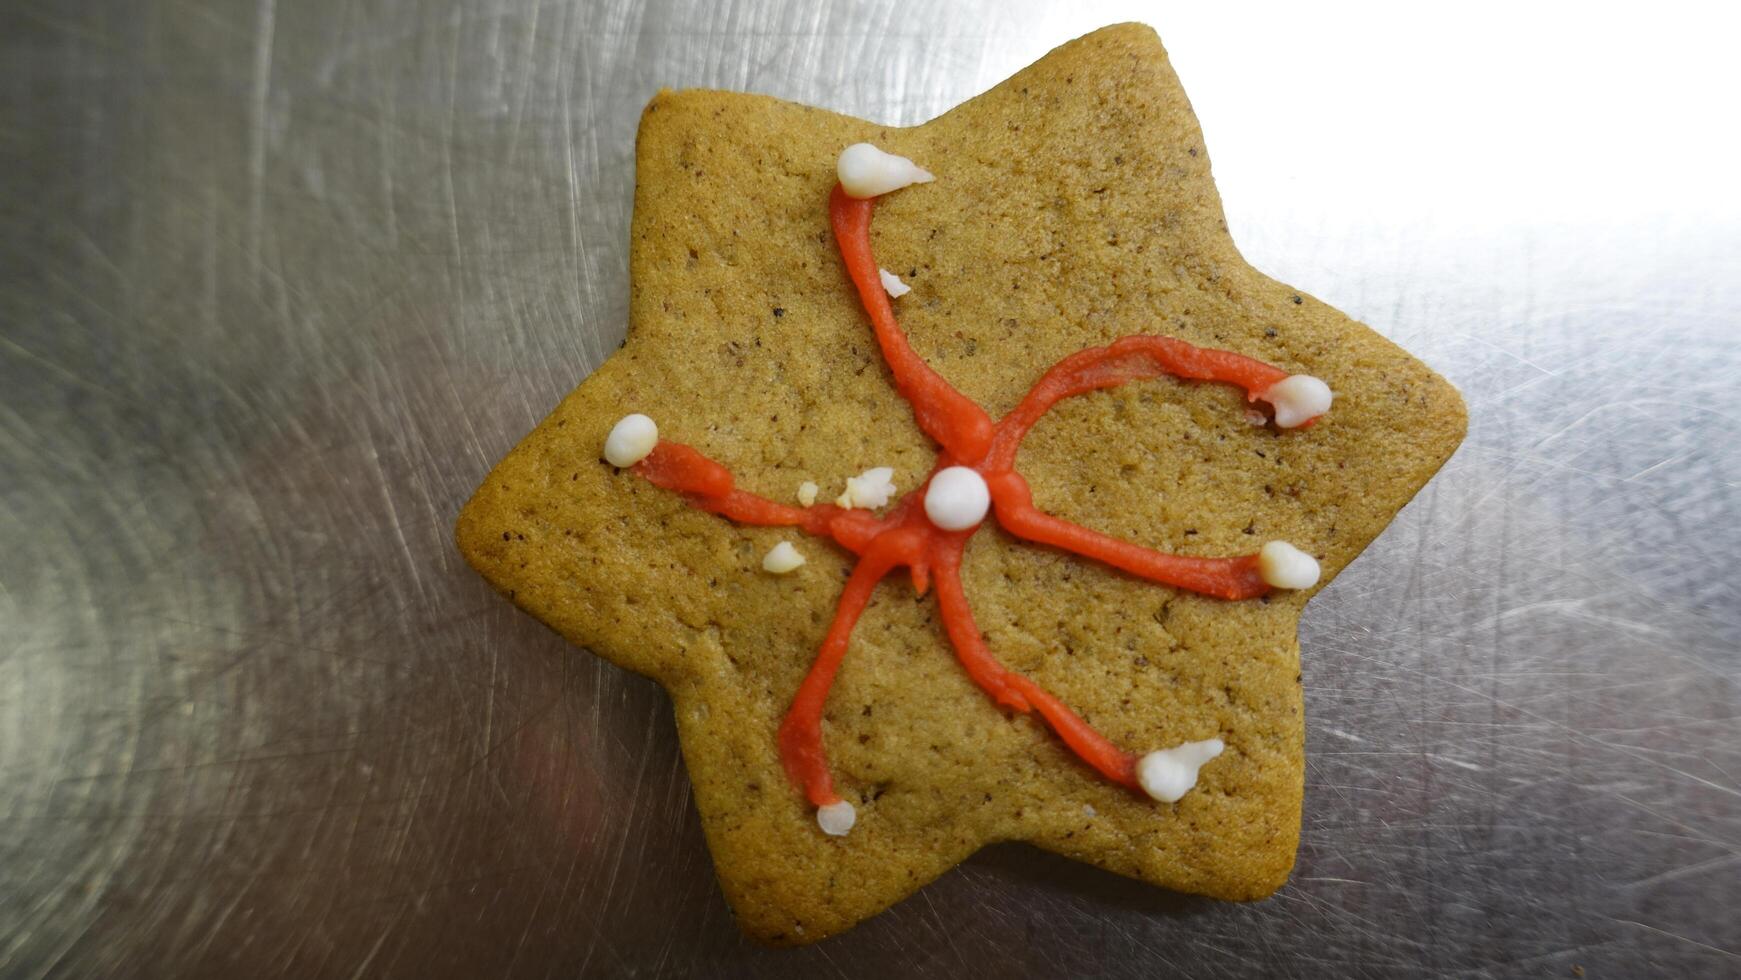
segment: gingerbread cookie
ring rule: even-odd
[[[1069,43],[996,88],[922,127],[893,129],[767,98],[716,92],[661,93],[647,108],[639,134],[628,341],[493,470],[458,520],[461,551],[499,590],[573,641],[669,689],[699,812],[724,890],[746,932],[775,944],[815,941],[886,908],[989,842],[1018,839],[1163,886],[1228,899],[1262,898],[1284,882],[1297,849],[1303,768],[1297,625],[1303,602],[1365,546],[1456,448],[1466,423],[1458,394],[1430,370],[1362,325],[1245,265],[1227,234],[1195,120],[1152,30],[1123,24]]]

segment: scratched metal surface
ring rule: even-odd
[[[597,2],[577,0],[14,0],[0,8],[0,975],[347,975],[1194,976],[1741,975],[1741,414],[1741,198],[1731,102],[1741,83],[1719,14],[1690,7],[1625,18],[1554,9],[1250,11],[1079,3]],[[1200,112],[1237,239],[1255,263],[1376,325],[1461,385],[1473,418],[1467,445],[1382,539],[1309,609],[1303,635],[1309,758],[1304,838],[1294,881],[1271,901],[1242,907],[1172,896],[1017,846],[993,848],[886,915],[819,947],[770,953],[739,938],[712,879],[662,693],[565,645],[488,592],[450,547],[451,518],[490,464],[614,347],[624,330],[634,123],[658,85],[762,91],[900,124],[927,119],[1085,29],[1135,15],[1158,24]]]

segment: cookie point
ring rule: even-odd
[[[841,800],[819,807],[816,812],[816,818],[819,828],[826,834],[833,836],[845,836],[856,823],[856,810],[850,803]]]
[[[1225,746],[1220,738],[1212,738],[1204,741],[1187,742],[1169,749],[1158,750],[1145,755],[1137,764],[1136,770],[1139,783],[1144,791],[1155,800],[1166,803],[1175,803],[1195,786],[1201,767],[1221,754]]]
[[[1320,565],[1313,556],[1284,541],[1277,540],[1266,543],[1259,552],[1258,568],[1263,581],[1272,588],[1297,590],[1310,588],[1318,583],[1321,573]]]
[[[658,441],[658,430],[654,421],[644,414],[634,413],[624,417],[616,423],[606,438],[602,454],[606,461],[619,468],[626,468],[639,462],[652,452]]]
[[[907,158],[885,152],[871,144],[861,142],[849,146],[840,154],[837,164],[837,175],[842,188],[848,196],[861,199],[876,197],[916,183],[925,183],[934,180],[934,176]]]
[[[943,530],[960,531],[975,527],[983,521],[989,509],[990,501],[989,489],[983,477],[974,469],[963,466],[952,466],[939,471],[932,479],[925,492],[924,503],[925,514],[932,524]]]
[[[1274,407],[1276,424],[1281,428],[1294,428],[1311,421],[1327,412],[1332,405],[1333,393],[1324,381],[1311,375],[1292,375],[1273,385],[1259,396]]]

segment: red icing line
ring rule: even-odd
[[[1259,574],[1257,555],[1222,558],[1206,558],[1172,555],[1134,545],[1044,513],[1032,505],[1029,487],[1021,476],[1012,472],[991,477],[988,482],[999,525],[1015,536],[1093,558],[1142,578],[1229,600],[1258,597],[1270,591]]]
[[[1270,387],[1289,376],[1285,371],[1229,351],[1199,348],[1174,338],[1159,336],[1130,336],[1105,347],[1087,349],[1064,359],[1044,374],[1014,410],[998,423],[996,435],[984,466],[991,472],[1011,471],[1020,441],[1047,410],[1065,398],[1167,373],[1183,379],[1213,381],[1238,385],[1246,391],[1248,401],[1257,401]]]
[[[647,457],[635,465],[635,469],[648,481],[664,488],[705,498],[723,498],[732,493],[735,481],[729,470],[687,445],[659,441]]]
[[[919,427],[944,447],[933,472],[952,465],[970,465],[986,479],[998,523],[1015,536],[1084,556],[1152,581],[1229,600],[1261,596],[1270,590],[1259,575],[1257,555],[1210,558],[1171,555],[1125,542],[1047,514],[1033,506],[1029,485],[1013,468],[1020,443],[1032,426],[1061,399],[1163,374],[1240,386],[1253,402],[1288,373],[1237,353],[1197,347],[1167,336],[1132,336],[1069,356],[1044,374],[1014,410],[994,425],[985,411],[954,388],[915,353],[896,321],[871,251],[869,227],[875,199],[853,199],[836,185],[830,200],[830,217],[846,269],[858,293],[899,391],[910,402]],[[940,618],[964,671],[998,704],[1021,713],[1037,712],[1070,750],[1107,779],[1137,790],[1136,756],[1122,750],[1034,681],[1006,669],[991,653],[974,619],[958,573],[966,542],[978,528],[948,533],[929,524],[921,502],[930,478],[902,497],[884,518],[830,504],[794,507],[736,489],[731,472],[691,447],[662,440],[634,470],[658,486],[684,494],[693,505],[743,524],[796,527],[811,535],[828,537],[861,557],[841,595],[832,624],[778,732],[779,751],[789,778],[816,807],[839,801],[827,765],[820,727],[827,697],[856,625],[881,579],[895,567],[906,566],[920,595],[935,581]]]
[[[895,319],[889,298],[881,283],[879,269],[871,251],[869,227],[876,198],[854,199],[837,184],[830,198],[830,219],[847,272],[856,288],[900,393],[911,403],[919,427],[957,459],[970,464],[982,459],[991,441],[994,426],[986,412],[955,389],[915,353]]]
[[[906,563],[923,544],[923,532],[915,528],[903,528],[878,537],[858,563],[843,590],[835,616],[811,668],[799,689],[777,735],[781,758],[788,775],[814,805],[821,806],[838,801],[827,767],[820,726],[828,692],[847,648],[853,628],[870,599],[876,585],[895,565]]]

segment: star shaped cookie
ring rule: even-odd
[[[1153,31],[1123,24],[1069,43],[989,92],[922,126],[900,130],[759,96],[700,91],[659,94],[646,109],[638,137],[628,340],[494,469],[458,518],[460,550],[502,593],[573,641],[669,690],[699,812],[723,889],[746,933],[773,944],[813,942],[885,909],[988,843],[1016,839],[1166,887],[1232,900],[1265,897],[1286,880],[1298,842],[1304,767],[1297,619],[1313,587],[1257,569],[1266,542],[1292,542],[1330,578],[1356,556],[1456,448],[1465,428],[1462,400],[1442,378],[1364,326],[1247,266],[1228,237],[1197,124]],[[1109,380],[1083,365],[1075,388],[1037,413],[1008,473],[982,462],[984,445],[936,420],[936,397],[1007,422],[1053,365],[1137,336],[1099,357],[1148,357],[1162,368]],[[937,179],[878,197],[868,232],[835,186],[842,149],[864,142],[919,163]],[[1197,745],[1195,781],[1173,793],[1136,776],[1140,753]],[[1289,418],[1276,378],[1323,378],[1336,400],[1320,418]],[[857,233],[888,275],[898,327],[877,319],[881,299],[843,259]],[[911,572],[863,582],[883,542],[909,532]],[[841,635],[838,663],[803,732],[800,689]],[[1180,564],[1084,558],[1114,539]],[[656,437],[617,423],[634,412],[657,420]],[[853,594],[868,600],[843,635],[837,631]],[[803,484],[820,487],[822,504],[799,507]],[[1216,567],[1225,581],[1167,571]],[[1058,537],[1065,520],[1088,537]]]

